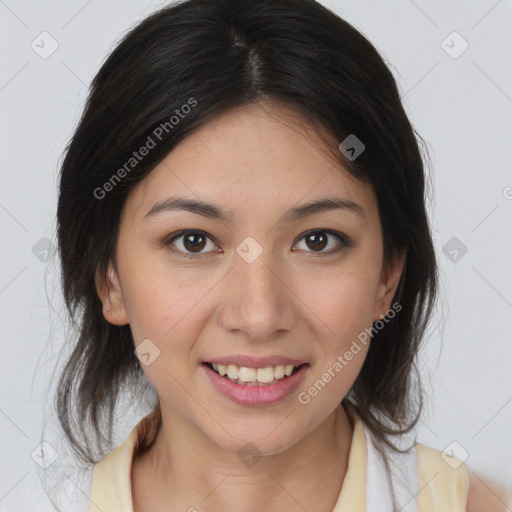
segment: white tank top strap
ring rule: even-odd
[[[376,440],[367,426],[363,424],[366,438],[367,456],[367,481],[366,490],[367,512],[393,512],[393,504],[387,470],[382,456],[377,449],[376,445],[382,448],[388,457],[391,472],[389,476],[392,482],[398,509],[402,512],[418,512],[417,503],[419,488],[419,479],[416,449],[414,445],[407,453],[400,453],[393,450],[385,444]]]

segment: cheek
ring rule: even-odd
[[[321,320],[329,333],[330,345],[337,347],[351,341],[352,337],[356,337],[364,328],[372,325],[378,282],[376,272],[369,266],[364,269],[364,265],[348,269],[338,270],[316,281],[314,293],[309,294],[308,304]],[[332,339],[337,340],[332,344]]]
[[[125,280],[123,284],[123,294],[128,315],[135,340],[147,338],[153,338],[165,345],[168,338],[172,338],[183,329],[185,325],[189,326],[196,312],[196,307],[208,290],[204,281],[195,278],[184,269],[176,270],[153,259],[153,263],[147,263],[152,260],[147,256],[137,259],[133,259],[125,268]]]
[[[319,349],[317,353],[318,359],[318,366],[312,376],[310,385],[316,389],[308,388],[307,393],[316,393],[317,388],[315,383],[322,382],[318,388],[328,387],[329,391],[322,395],[326,407],[333,407],[340,402],[350,389],[360,372],[369,349],[371,328],[373,321],[375,290],[375,281],[369,273],[346,273],[329,282],[330,293],[319,294],[313,302],[314,306],[313,310],[318,312],[321,322],[321,333],[318,337]]]
[[[130,326],[136,346],[148,338],[152,344],[147,345],[154,354],[158,354],[149,365],[141,364],[142,369],[150,381],[160,394],[167,392],[173,396],[179,396],[182,389],[178,383],[185,382],[189,377],[194,362],[189,359],[195,341],[200,334],[202,326],[198,304],[206,291],[200,284],[176,282],[168,273],[166,278],[154,269],[143,272],[133,273],[130,279],[128,297]]]

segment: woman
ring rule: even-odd
[[[393,76],[373,46],[349,24],[312,0],[269,1],[187,0],[158,11],[134,28],[113,51],[94,79],[86,108],[62,164],[58,210],[58,231],[64,294],[71,317],[79,319],[80,337],[59,381],[57,406],[62,426],[77,455],[93,465],[84,510],[120,511],[307,510],[315,511],[382,510],[491,510],[490,493],[480,499],[485,486],[469,476],[467,464],[451,455],[403,438],[418,422],[423,402],[415,360],[436,299],[437,265],[424,203],[425,183],[423,164],[415,134],[402,107]],[[116,400],[127,389],[135,395],[148,382],[158,395],[155,407],[114,450],[110,445]]]

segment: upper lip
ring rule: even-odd
[[[230,355],[232,356],[216,357],[204,362],[219,364],[232,364],[234,365],[252,368],[266,368],[264,367],[283,365],[283,366],[290,365],[299,366],[306,363],[304,360],[277,355],[271,355],[262,357],[258,357],[247,355]]]

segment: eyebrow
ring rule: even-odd
[[[176,211],[184,210],[210,219],[232,222],[233,212],[229,211],[225,212],[216,205],[196,200],[188,199],[174,196],[166,199],[155,204],[145,215],[143,219],[149,218],[163,212]],[[322,212],[331,210],[340,209],[355,213],[359,216],[366,222],[368,222],[364,208],[352,201],[345,198],[335,197],[331,197],[318,200],[299,206],[290,209],[279,219],[278,223],[290,223],[308,216]]]

